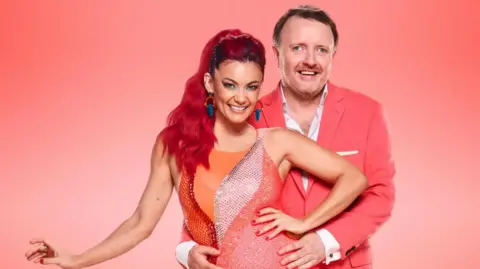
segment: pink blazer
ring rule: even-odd
[[[372,263],[372,254],[368,240],[391,215],[395,197],[393,178],[396,172],[394,162],[391,155],[389,135],[382,107],[379,103],[360,93],[336,86],[329,82],[327,95],[318,138],[318,144],[334,152],[338,153],[361,169],[368,179],[371,187],[347,210],[321,227],[327,229],[340,244],[342,257],[340,261],[333,262],[324,268],[333,269],[355,268],[360,266],[364,269],[370,268]],[[323,201],[330,191],[330,187],[325,185],[320,181],[310,178],[308,190],[305,192],[299,171],[292,170],[286,180],[282,196],[282,202],[286,213],[295,217],[301,217],[314,209],[317,205]],[[251,122],[256,128],[275,127],[286,127],[282,106],[281,89],[278,87],[273,91],[261,98],[264,108],[261,119],[257,122],[252,118]],[[182,233],[182,242],[192,240],[185,228]]]

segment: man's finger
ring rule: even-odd
[[[222,268],[211,263],[210,263],[205,267],[208,269],[224,269]]]
[[[203,246],[199,246],[197,251],[201,254],[205,255],[216,256],[220,255],[220,251],[217,249],[211,247]]]
[[[313,256],[311,255],[307,255],[305,256],[304,256],[299,259],[295,260],[289,264],[287,266],[288,269],[291,269],[299,267],[304,265],[313,260]]]
[[[280,263],[281,263],[282,266],[285,266],[292,263],[293,262],[299,259],[300,257],[298,253],[296,252],[291,254],[290,254],[283,259],[282,259]]]
[[[306,264],[299,266],[298,269],[308,269],[316,265],[317,263],[316,264],[315,260],[311,260],[311,261],[306,263]]]
[[[297,250],[293,252],[292,252],[283,259],[281,260],[281,264],[284,265],[290,264],[291,263],[307,255],[307,253],[304,248],[301,248]]]
[[[283,255],[290,252],[295,251],[303,247],[303,245],[300,240],[286,246],[279,250],[278,254],[281,255]]]

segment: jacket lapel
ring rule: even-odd
[[[344,91],[341,89],[330,83],[328,85],[328,92],[326,98],[321,120],[320,127],[317,139],[317,143],[323,146],[328,148],[336,134],[337,128],[343,115],[345,109],[344,102],[340,102],[344,99]]]
[[[261,102],[263,103],[263,111],[262,116],[265,124],[267,128],[279,127],[286,128],[286,124],[283,112],[283,107],[280,89],[278,86],[274,91],[265,96]]]
[[[342,101],[344,98],[344,91],[340,88],[328,82],[328,90],[322,114],[319,131],[317,139],[317,143],[323,147],[330,149],[331,147],[331,143],[336,134],[337,129],[344,113],[345,109],[345,105]],[[313,183],[313,178],[309,175],[309,181],[307,190],[306,195],[310,193]]]

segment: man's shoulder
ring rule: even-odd
[[[380,102],[372,97],[358,91],[346,87],[335,85],[330,83],[329,94],[331,92],[336,95],[342,98],[347,108],[360,108],[363,110],[376,110],[382,107]]]
[[[372,97],[358,91],[345,87],[334,84],[330,82],[329,83],[328,95],[333,95],[339,97],[337,98],[342,98],[346,107],[359,108],[363,110],[370,110],[368,109],[376,110],[382,107],[380,102]],[[270,103],[278,99],[279,95],[279,88],[277,87],[271,91],[261,97],[260,100],[263,103]]]
[[[278,86],[277,88],[275,88],[261,97],[260,100],[263,103],[270,103],[275,100],[277,96],[278,98],[279,92]]]

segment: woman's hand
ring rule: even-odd
[[[29,242],[33,247],[29,251],[25,253],[27,260],[34,263],[49,264],[53,264],[63,269],[80,269],[76,257],[58,249],[54,247],[44,239],[33,239]]]
[[[267,237],[267,241],[268,240],[273,238],[283,231],[289,232],[298,235],[304,234],[308,230],[308,226],[304,220],[294,218],[286,214],[279,210],[272,208],[264,208],[258,212],[259,217],[253,221],[253,225],[264,225],[263,228],[257,231],[256,234],[258,236],[271,232]]]

